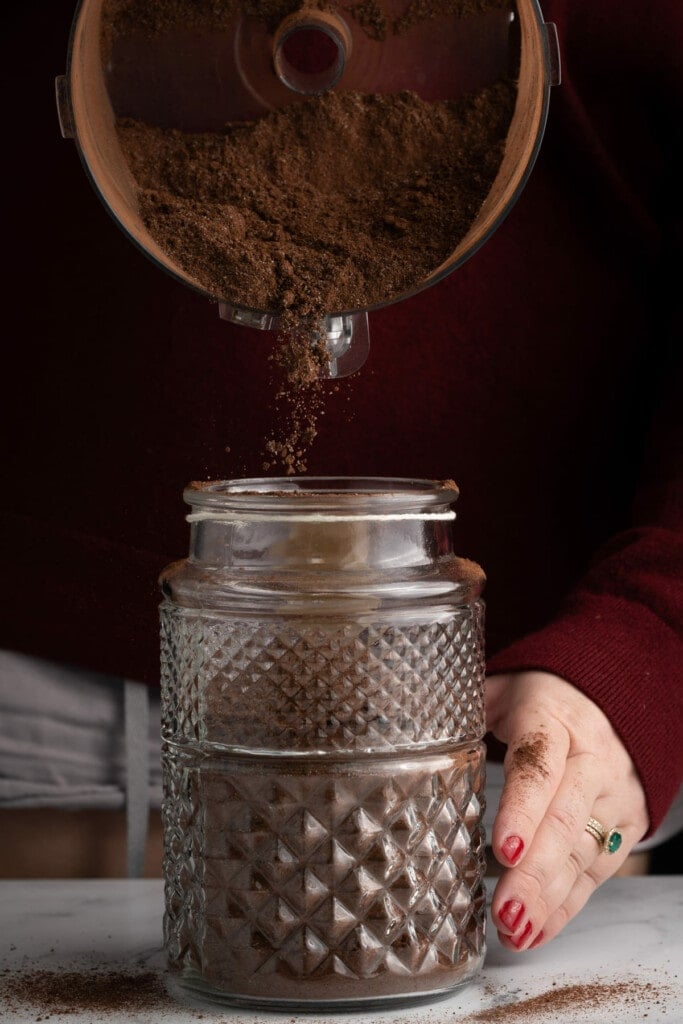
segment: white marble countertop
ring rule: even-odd
[[[683,886],[681,877],[615,878],[602,887],[582,913],[548,946],[522,955],[511,954],[501,947],[491,929],[487,962],[479,979],[446,1000],[410,1009],[337,1015],[250,1012],[242,1009],[218,1009],[207,1004],[165,1005],[156,1008],[118,1012],[78,1009],[76,1001],[65,1016],[52,1011],[51,1024],[113,1024],[124,1021],[139,1024],[268,1024],[353,1024],[465,1024],[479,1020],[511,1022],[555,1021],[559,1024],[683,1023]],[[0,1022],[10,1024],[46,1020],[48,1011],[7,996],[7,983],[23,971],[147,970],[164,977],[164,959],[161,951],[162,881],[80,881],[0,882]],[[575,984],[610,984],[627,981],[634,991],[609,1001],[599,997],[592,1008],[543,1009],[528,1003],[531,998]]]

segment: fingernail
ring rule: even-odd
[[[536,937],[532,943],[530,944],[529,949],[533,949],[539,945],[544,939],[544,933],[542,929]]]
[[[528,921],[523,931],[520,936],[516,939],[512,938],[511,940],[516,949],[520,949],[521,947],[529,936],[531,932],[533,927],[531,921]]]
[[[524,844],[522,839],[518,836],[508,836],[502,844],[501,849],[506,858],[511,864],[515,864],[521,855],[524,849]]]
[[[499,916],[501,920],[513,933],[519,924],[524,914],[525,909],[523,904],[517,900],[509,900],[500,908]]]

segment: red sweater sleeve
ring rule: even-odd
[[[527,670],[544,670],[566,679],[591,697],[606,713],[631,754],[645,788],[650,816],[650,831],[659,826],[683,779],[683,642],[683,431],[680,420],[683,407],[683,380],[673,371],[668,399],[661,405],[643,462],[641,482],[630,526],[602,546],[552,621],[497,653],[489,662],[489,674]],[[571,23],[563,26],[571,64],[563,87],[568,102],[581,112],[581,71],[572,79]],[[583,127],[607,163],[610,158],[608,142],[585,113]],[[668,259],[680,262],[680,231],[671,215],[668,225]],[[675,308],[671,325],[672,350],[681,343],[680,314]],[[625,201],[638,195],[637,182],[622,177]],[[680,16],[671,10],[671,27],[680,26]],[[609,20],[609,11],[596,12],[595,19]],[[643,53],[648,53],[648,30],[644,30]]]

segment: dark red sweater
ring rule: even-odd
[[[660,821],[683,775],[681,599],[682,541],[680,378],[676,376],[678,294],[670,272],[680,260],[680,181],[674,161],[674,133],[681,123],[681,0],[648,5],[630,0],[578,0],[545,4],[546,17],[559,23],[565,80],[554,92],[545,144],[529,185],[501,229],[462,269],[416,299],[371,315],[372,353],[360,376],[329,396],[308,469],[313,473],[454,477],[461,486],[457,547],[488,571],[488,643],[493,671],[540,667],[581,686],[608,713],[632,754],[646,787],[653,827]],[[0,642],[3,646],[157,684],[157,574],[165,563],[186,553],[188,534],[180,490],[190,478],[260,475],[262,440],[273,424],[264,336],[220,323],[214,308],[155,269],[119,233],[89,187],[73,146],[58,137],[52,78],[64,70],[72,0],[28,0],[12,7],[12,44],[4,57],[8,178],[4,210],[6,358],[2,408],[6,415],[5,582]]]

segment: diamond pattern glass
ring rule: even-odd
[[[453,552],[454,485],[427,481],[301,478],[291,480],[221,481],[191,485],[185,495],[193,509],[189,559],[170,565],[163,575],[161,610],[165,946],[181,990],[194,989],[215,1001],[269,1010],[368,1009],[425,1001],[465,984],[482,965],[485,950],[484,839],[484,708],[483,571]]]
[[[220,765],[199,763],[190,756],[168,751],[164,760],[167,781],[166,824],[176,841],[166,858],[167,896],[166,933],[168,950],[176,966],[192,971],[217,988],[261,1003],[315,999],[345,1002],[449,989],[468,978],[483,957],[485,919],[483,837],[480,812],[483,801],[484,760],[482,744],[474,743],[445,754],[423,756],[416,761],[373,760],[371,767],[363,761],[302,763],[286,757],[267,766],[236,761]],[[197,872],[199,850],[203,870]]]
[[[465,982],[483,961],[485,930],[483,804],[484,798],[482,609],[477,603],[459,608],[446,620],[429,623],[316,624],[238,620],[207,611],[167,605],[162,608],[163,709],[166,857],[166,944],[171,963],[197,985],[255,1005],[291,1008],[313,1002],[343,1006],[442,992]]]
[[[265,623],[223,618],[208,611],[162,606],[162,674],[164,683],[163,734],[166,739],[204,741],[252,749],[299,751],[389,751],[423,744],[476,739],[482,735],[484,671],[481,604],[461,608],[445,620],[427,624],[374,623],[369,625],[311,626],[303,622]]]

